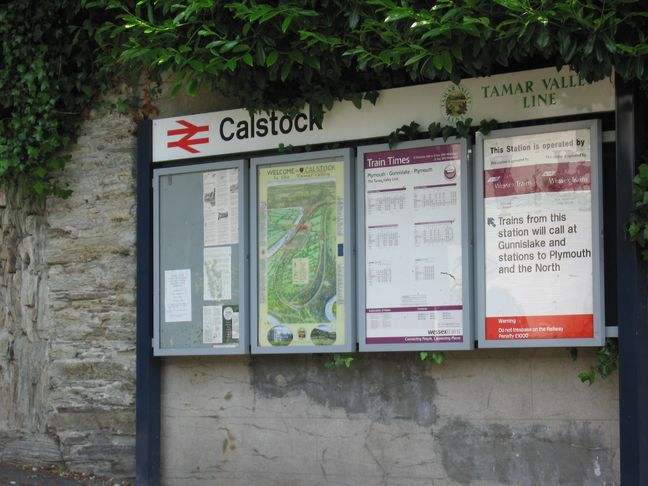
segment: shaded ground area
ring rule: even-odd
[[[14,485],[19,486],[77,486],[81,485],[88,486],[128,486],[132,484],[126,481],[97,476],[89,474],[77,473],[63,470],[58,466],[35,467],[27,465],[18,465],[14,464],[0,463],[0,486]]]

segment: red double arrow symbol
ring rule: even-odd
[[[205,132],[209,130],[209,125],[197,126],[185,120],[178,120],[175,122],[186,128],[170,130],[167,131],[167,136],[185,135],[177,141],[171,141],[167,143],[167,148],[179,147],[191,153],[199,153],[199,151],[194,148],[193,145],[204,144],[209,142],[209,137],[192,139],[198,132]]]

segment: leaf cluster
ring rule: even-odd
[[[338,353],[334,353],[332,357],[331,361],[325,362],[324,367],[328,369],[343,367],[350,368],[351,365],[355,358],[351,356],[342,355]]]
[[[331,107],[336,100],[351,100],[359,107],[364,100],[375,102],[378,89],[426,81],[450,79],[456,81],[467,76],[485,75],[525,64],[570,65],[587,80],[597,80],[612,74],[613,69],[625,78],[643,80],[648,52],[648,15],[640,0],[573,1],[487,0],[440,0],[436,2],[379,0],[286,0],[266,3],[249,0],[222,2],[211,0],[93,0],[89,5],[109,9],[115,17],[101,28],[98,38],[109,59],[129,69],[149,68],[158,78],[169,73],[175,76],[177,91],[183,87],[194,94],[202,84],[237,99],[245,107],[252,110],[275,109],[291,111],[310,103],[316,115]]]
[[[450,137],[464,138],[468,139],[473,131],[478,131],[485,135],[498,126],[497,120],[493,119],[488,119],[482,120],[476,128],[473,128],[473,121],[471,117],[466,119],[458,121],[455,125],[442,125],[437,122],[431,123],[426,130],[422,130],[419,124],[414,121],[400,127],[390,133],[387,138],[388,143],[391,148],[395,147],[399,142],[424,138],[428,138],[431,140],[441,137],[445,141]]]
[[[608,338],[604,346],[597,351],[597,366],[591,366],[588,371],[580,372],[578,376],[583,383],[587,382],[590,386],[595,382],[597,373],[603,378],[606,378],[617,369],[618,353],[618,343],[617,339]]]
[[[645,162],[638,166],[637,174],[633,180],[632,198],[633,196],[634,207],[627,225],[627,232],[631,241],[635,242],[641,249],[641,253],[644,260],[648,262],[648,157],[644,157]]]
[[[313,115],[320,118],[338,100],[349,100],[359,107],[366,101],[375,103],[380,89],[448,79],[454,80],[522,67],[544,65],[569,65],[587,80],[597,80],[616,72],[626,79],[644,82],[648,50],[648,14],[641,0],[572,1],[498,0],[435,1],[353,0],[286,0],[271,2],[260,0],[57,0],[29,1],[11,0],[0,5],[0,29],[2,41],[2,68],[0,72],[0,182],[20,182],[37,194],[65,194],[64,188],[58,187],[51,176],[66,165],[60,150],[74,139],[83,110],[112,75],[124,73],[137,80],[143,70],[158,82],[172,75],[176,92],[182,88],[193,95],[202,86],[219,91],[252,111],[275,109],[291,113],[309,104]],[[445,137],[451,131],[446,127],[427,127]],[[469,128],[457,126],[453,133],[467,132]]]
[[[429,353],[425,351],[421,351],[423,352],[419,352],[419,357],[421,361],[431,361],[436,364],[439,365],[443,364],[444,360],[445,360],[445,356],[443,352],[433,352]]]
[[[1,69],[0,77],[0,185],[11,185],[23,187],[26,194],[64,196],[69,192],[55,182],[53,175],[65,166],[66,158],[60,151],[74,139],[83,111],[95,94],[94,58],[96,47],[94,41],[95,25],[104,20],[93,18],[79,6],[79,2],[70,0],[20,1],[3,2],[0,8]]]
[[[377,94],[375,90],[393,84],[404,84],[406,79],[383,79],[376,83],[371,73],[359,73],[353,59],[341,58],[339,34],[348,23],[347,1],[288,1],[271,5],[253,2],[181,1],[138,1],[134,5],[118,0],[99,0],[86,3],[94,8],[105,8],[114,15],[114,20],[104,24],[97,36],[105,55],[103,62],[121,66],[128,71],[147,70],[159,81],[168,73],[175,77],[174,93],[184,87],[189,94],[195,94],[201,85],[213,89],[238,100],[242,106],[251,110],[272,109],[293,113],[307,103],[312,104],[314,116],[321,116],[323,109],[330,109],[336,100],[348,99],[359,107],[363,100],[375,101]]]

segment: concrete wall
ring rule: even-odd
[[[350,368],[325,369],[326,356],[262,356],[216,359],[194,358],[167,359],[164,364],[162,441],[164,484],[347,485],[619,485],[617,379],[613,378],[588,387],[576,377],[592,360],[593,352],[583,352],[575,364],[564,350],[499,350],[447,353],[443,366],[421,362],[415,353],[359,354]]]
[[[593,351],[582,350],[577,362],[572,362],[564,349],[550,350],[501,350],[447,353],[443,366],[422,363],[414,353],[359,354],[350,369],[326,369],[327,356],[265,356],[222,358],[168,358],[163,361],[162,428],[162,471],[164,484],[283,484],[440,484],[494,485],[499,484],[618,484],[618,390],[616,376],[589,387],[580,383],[576,374],[594,362]],[[0,194],[0,461],[55,462],[80,470],[126,477],[134,476],[135,308],[135,233],[134,140],[128,119],[104,108],[92,113],[70,153],[72,158],[63,178],[74,192],[69,200],[48,199],[46,206],[25,204],[19,194]],[[160,98],[161,117],[231,108],[225,100],[208,95],[192,100]]]

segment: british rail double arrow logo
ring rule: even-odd
[[[205,144],[209,142],[209,137],[201,138],[192,138],[200,132],[208,132],[210,126],[206,125],[202,126],[197,126],[185,120],[178,120],[175,122],[182,126],[185,128],[170,130],[167,131],[167,136],[171,137],[179,135],[184,135],[183,137],[175,141],[171,141],[167,143],[167,148],[179,147],[190,153],[199,153],[199,150],[195,149],[193,145]]]

